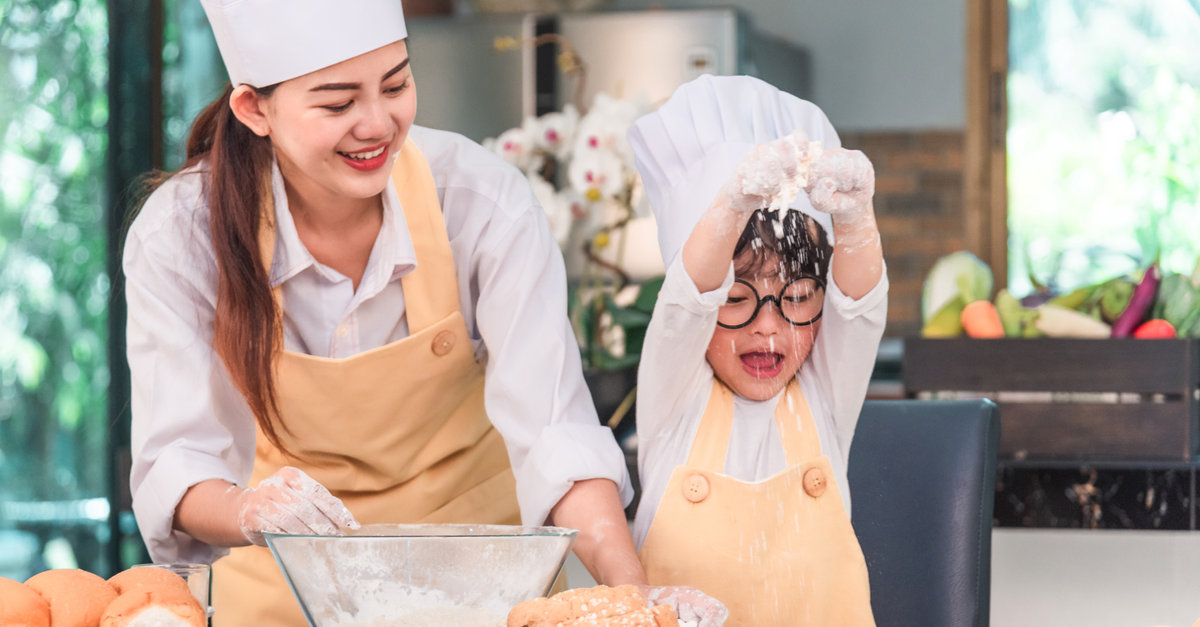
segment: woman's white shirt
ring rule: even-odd
[[[715,290],[701,294],[677,255],[667,272],[647,333],[639,368],[636,416],[641,495],[633,529],[636,545],[641,548],[673,471],[687,460],[710,395],[714,374],[705,356],[716,322],[718,308],[724,303],[734,279],[732,264],[723,285]],[[888,281],[885,274],[871,291],[856,301],[843,294],[834,281],[830,270],[821,327],[811,352],[796,376],[812,412],[823,454],[828,457],[849,514],[850,498],[846,471],[850,446],[886,322]],[[745,482],[763,481],[785,469],[787,463],[773,415],[780,396],[764,401],[754,401],[735,395],[733,426],[723,473]]]
[[[577,479],[609,478],[618,485],[625,504],[633,497],[624,457],[609,429],[600,424],[582,375],[577,345],[566,315],[565,275],[561,254],[542,211],[521,173],[473,142],[456,134],[413,126],[409,135],[429,162],[441,202],[458,280],[460,307],[478,359],[486,363],[485,403],[489,417],[504,439],[517,481],[518,498],[524,524],[543,524],[552,508]],[[203,172],[191,171],[174,176],[150,197],[131,227],[123,250],[128,310],[127,345],[131,373],[132,449],[131,490],[139,528],[155,561],[210,561],[227,552],[172,529],[173,512],[187,487],[210,478],[246,485],[254,462],[256,422],[211,345],[218,272],[209,230],[209,211],[203,188]],[[316,261],[299,240],[277,168],[273,176],[277,232],[270,282],[282,287],[285,349],[322,357],[345,358],[407,337],[408,329],[400,278],[415,268],[416,259],[398,199],[390,182],[384,194],[383,223],[357,291],[348,278]]]

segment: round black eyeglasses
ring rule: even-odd
[[[805,274],[786,283],[778,294],[760,297],[756,289],[749,282],[738,279],[731,288],[726,301],[718,310],[717,324],[723,328],[730,329],[744,328],[753,322],[766,302],[773,303],[786,321],[795,326],[805,326],[813,324],[821,318],[823,309],[825,282],[817,276]]]

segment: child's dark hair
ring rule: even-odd
[[[832,249],[824,229],[809,216],[797,210],[784,210],[782,217],[777,210],[760,209],[753,213],[736,246],[734,253],[735,272],[739,275],[756,275],[765,272],[777,274],[785,281],[796,278],[803,274],[811,274],[826,280]],[[778,263],[778,268],[766,268],[769,263]]]

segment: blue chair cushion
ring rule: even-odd
[[[975,401],[874,400],[865,402],[853,441],[848,469],[852,501],[852,521],[865,556],[870,576],[872,605],[878,626],[953,627],[988,625],[989,612],[991,537],[999,422],[996,405],[987,399]]]

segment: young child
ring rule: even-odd
[[[639,463],[643,492],[633,531],[651,584],[694,586],[719,599],[730,609],[729,626],[873,625],[866,566],[850,523],[845,463],[886,319],[887,282],[873,209],[874,171],[862,152],[844,150],[828,120],[817,107],[753,78],[704,76],[681,87],[659,110],[636,121],[629,135],[655,216],[667,275],[648,332],[639,373],[637,416]]]

